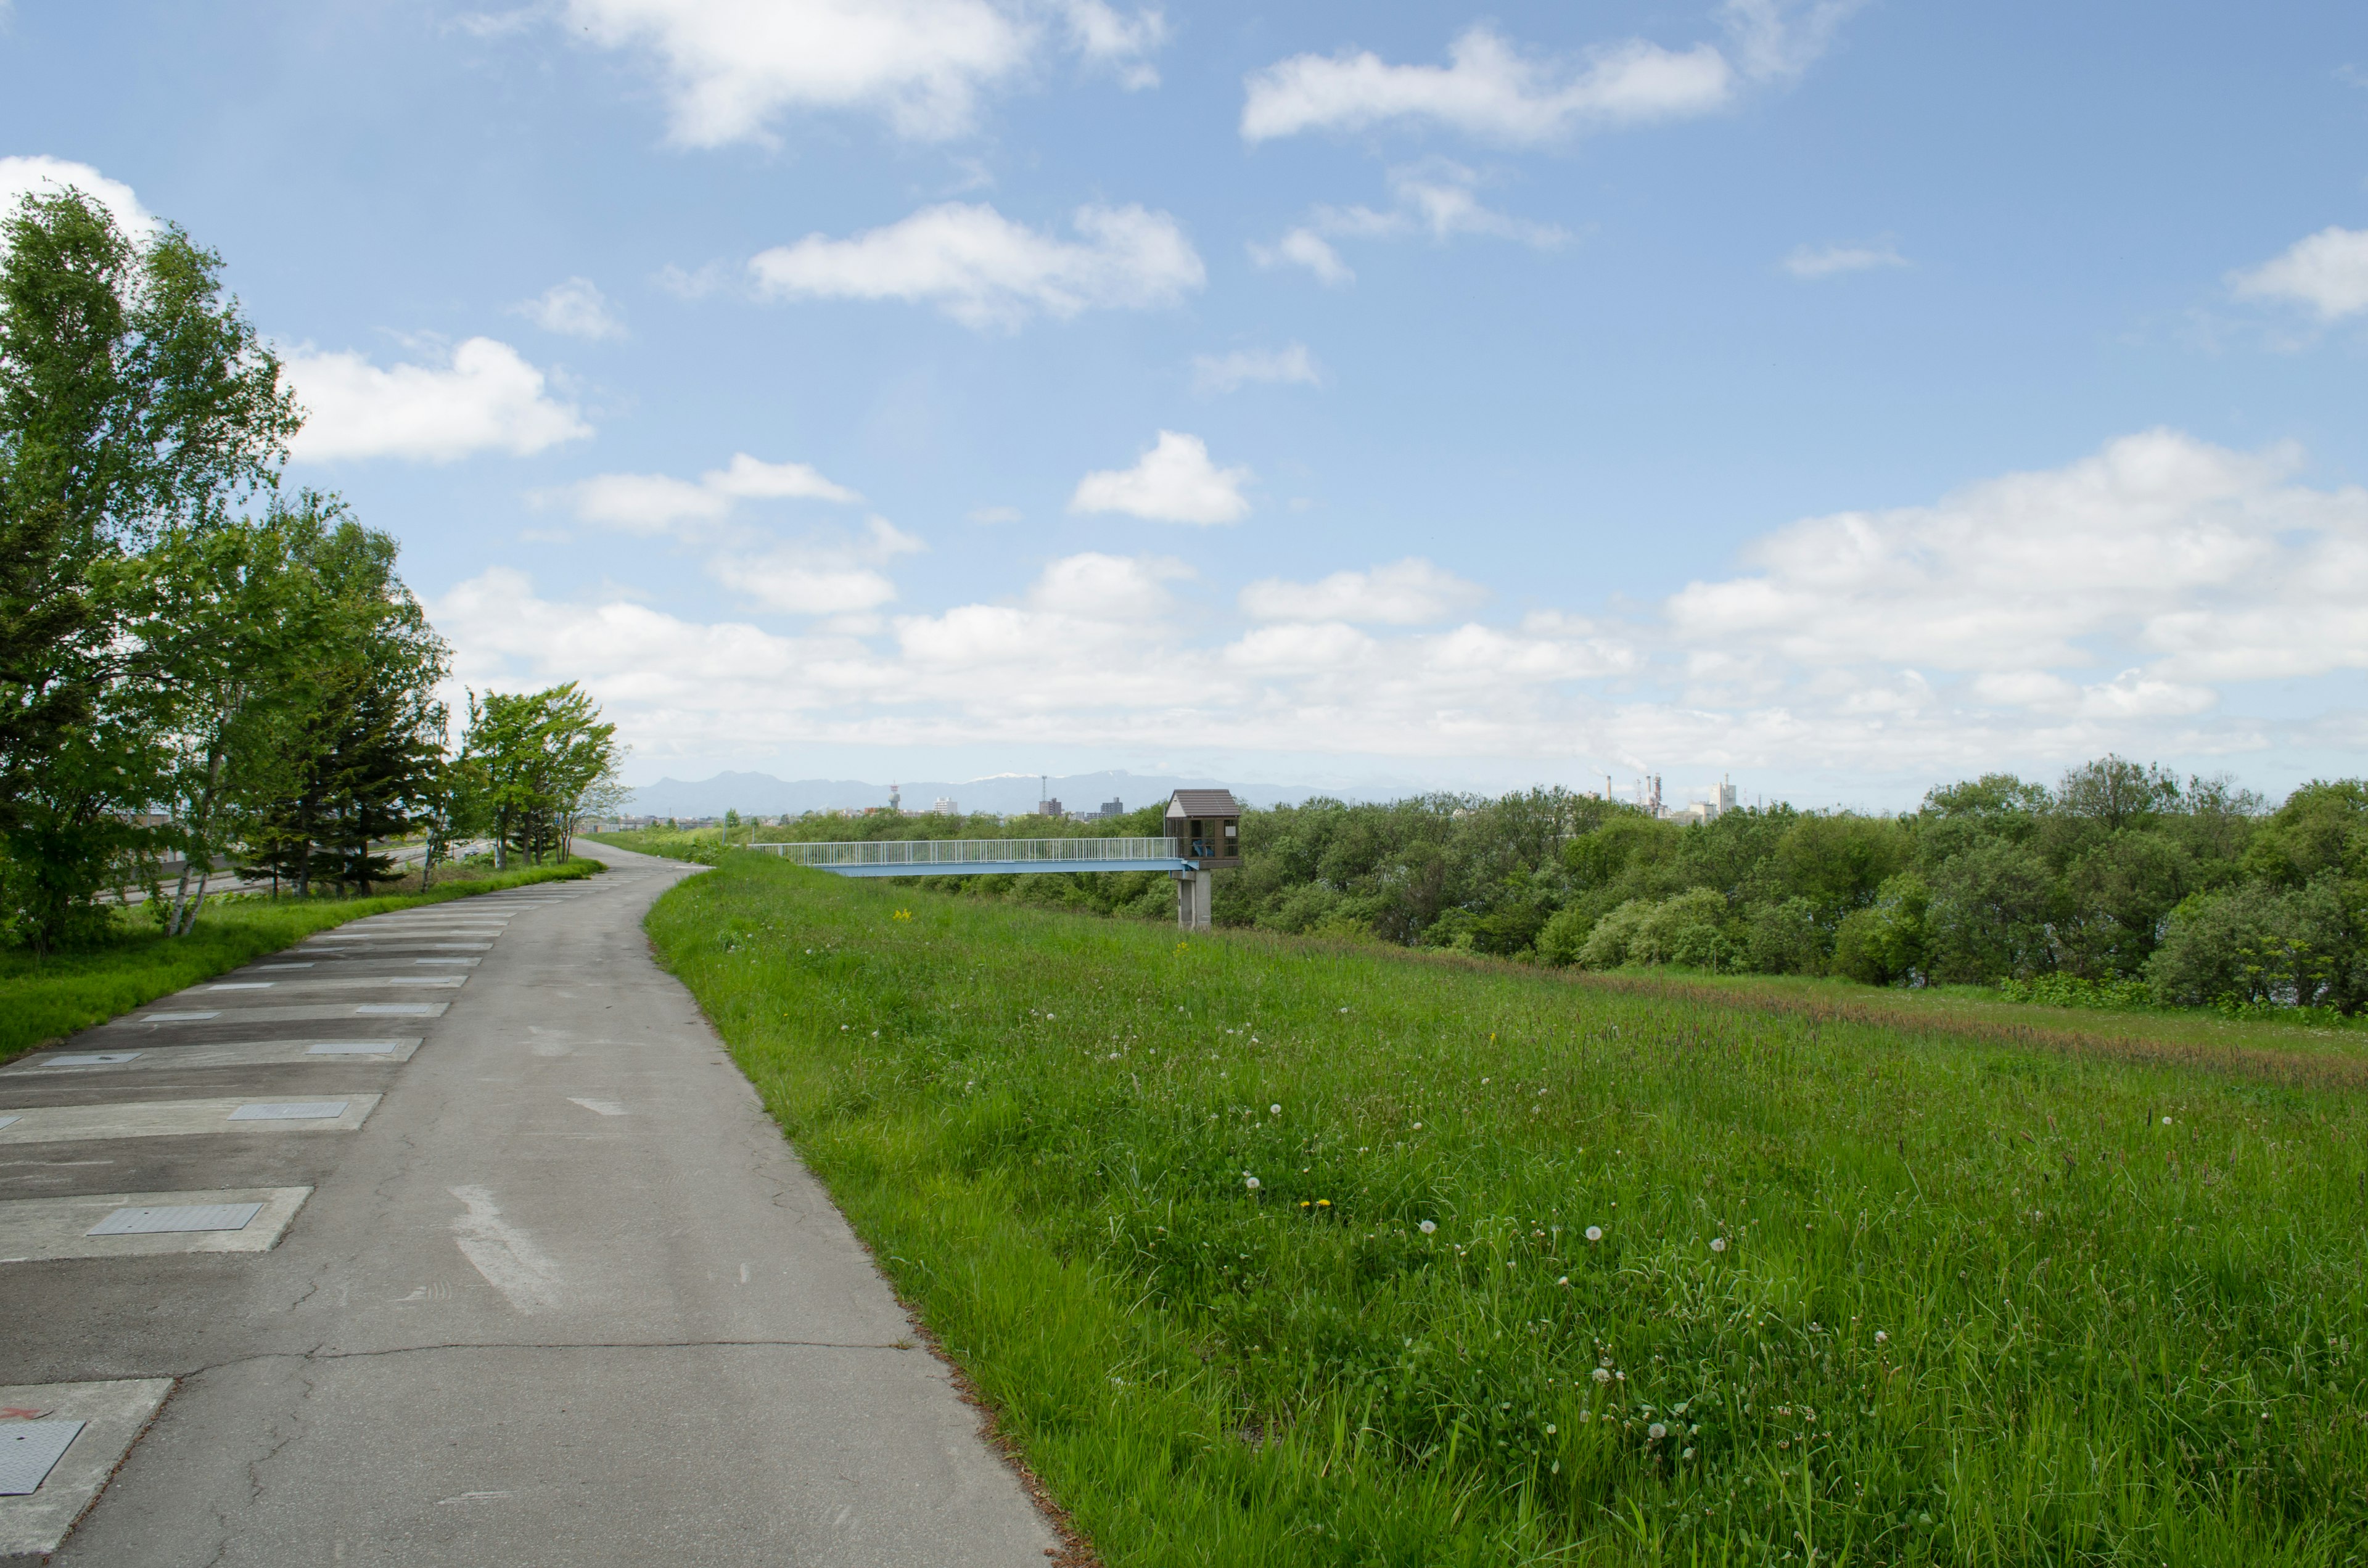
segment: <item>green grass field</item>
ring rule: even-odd
[[[598,861],[578,858],[571,863],[498,873],[453,869],[426,893],[393,893],[366,898],[264,899],[246,896],[209,900],[189,935],[167,940],[136,910],[124,915],[124,936],[103,949],[36,958],[20,950],[0,954],[0,1062],[294,943],[313,933],[359,917],[535,882],[587,876],[602,869]]]
[[[1209,937],[840,881],[745,854],[666,894],[649,925],[802,1153],[1105,1560],[1115,1565],[1896,1562],[2337,1563],[2368,1555],[2362,1116],[2349,1042],[2157,1059],[2117,1036],[1849,1015],[1774,994],[1645,986],[1245,934]]]

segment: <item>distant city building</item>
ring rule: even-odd
[[[1730,780],[1724,779],[1714,789],[1713,800],[1694,803],[1668,813],[1668,820],[1685,824],[1707,824],[1736,808],[1736,791]]]
[[[1121,800],[1113,799],[1102,803],[1098,814],[1100,818],[1110,818],[1124,814],[1125,809]]]
[[[1037,814],[1041,816],[1060,817],[1065,814],[1063,803],[1058,798],[1048,798],[1041,801],[1037,808]]]
[[[933,813],[951,816],[960,815],[961,812],[958,802],[952,799],[940,797],[936,799],[931,809]]]

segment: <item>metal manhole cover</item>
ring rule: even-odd
[[[38,1420],[0,1422],[0,1495],[26,1495],[36,1491],[85,1426],[84,1420],[41,1419]]]
[[[341,1117],[347,1111],[349,1101],[241,1105],[230,1114],[229,1119],[235,1121],[279,1119],[328,1119]]]
[[[244,1229],[264,1207],[260,1202],[165,1206],[136,1206],[118,1209],[85,1233],[89,1236],[103,1236],[204,1232],[234,1232]]]

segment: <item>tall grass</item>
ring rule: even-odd
[[[191,933],[167,939],[137,910],[125,914],[122,935],[102,949],[36,958],[21,950],[0,953],[0,1062],[292,944],[313,933],[363,916],[537,882],[588,876],[603,869],[599,861],[578,858],[566,864],[479,875],[449,873],[427,892],[350,898],[265,899],[250,895],[208,900]]]
[[[2368,1409],[2363,1409],[2362,1108],[2339,1085],[1751,1006],[1708,990],[1670,996],[1250,933],[1202,937],[842,881],[739,854],[662,898],[649,926],[791,1137],[1109,1562],[1127,1565],[1867,1562],[2340,1563],[2368,1554]]]

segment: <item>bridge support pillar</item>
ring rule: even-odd
[[[1174,872],[1178,895],[1178,914],[1179,929],[1187,931],[1206,930],[1212,928],[1212,873],[1205,869]]]

